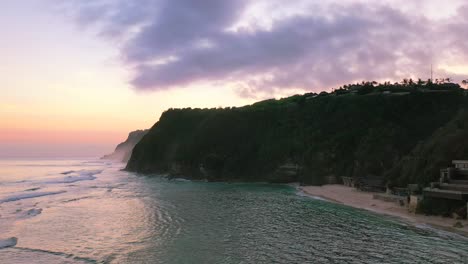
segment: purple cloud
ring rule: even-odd
[[[431,62],[442,60],[459,63],[467,60],[468,48],[465,38],[468,34],[468,20],[462,15],[458,15],[448,20],[434,20],[422,14],[414,15],[385,5],[375,4],[357,4],[350,1],[346,4],[331,4],[319,9],[302,10],[296,14],[273,19],[269,28],[254,27],[232,29],[243,17],[253,2],[246,0],[195,0],[177,1],[163,0],[125,1],[112,1],[74,2],[71,6],[78,10],[76,17],[81,26],[96,25],[103,36],[116,39],[121,43],[121,51],[124,63],[133,66],[135,75],[131,83],[138,90],[161,90],[186,86],[195,82],[239,82],[238,93],[242,96],[251,96],[258,92],[272,93],[280,89],[301,89],[308,90],[330,88],[344,83],[362,80],[398,79],[413,76],[427,77]],[[459,14],[467,13],[468,5],[459,8]]]

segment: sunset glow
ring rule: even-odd
[[[132,130],[152,127],[163,111],[172,107],[209,107],[245,105],[261,99],[285,96],[308,91],[330,90],[342,84],[367,79],[396,81],[406,77],[429,78],[431,61],[437,76],[460,80],[468,73],[466,45],[462,44],[446,49],[448,43],[457,43],[467,22],[466,16],[459,16],[468,8],[463,1],[452,1],[449,6],[437,0],[414,4],[403,1],[384,1],[381,5],[370,1],[331,1],[321,4],[298,0],[296,4],[286,4],[281,1],[240,1],[230,7],[220,5],[216,18],[227,28],[210,29],[209,22],[200,22],[199,29],[204,38],[195,42],[190,32],[172,32],[180,35],[179,48],[170,47],[173,37],[164,35],[164,29],[155,28],[153,32],[145,32],[141,25],[158,22],[150,15],[159,11],[134,4],[127,9],[141,14],[140,20],[113,20],[105,16],[92,18],[92,12],[100,8],[104,12],[117,10],[126,1],[97,1],[92,6],[76,0],[66,2],[29,0],[2,2],[0,10],[0,32],[4,41],[0,45],[0,55],[4,62],[0,66],[0,155],[34,155],[35,151],[49,144],[60,146],[66,154],[73,155],[74,151],[66,151],[68,145],[78,144],[92,146],[89,152],[76,152],[77,155],[99,155],[110,150]],[[410,46],[391,46],[387,48],[378,44],[387,33],[399,36],[421,34],[423,39],[432,38],[431,34],[442,34],[440,41],[415,43]],[[294,23],[303,23],[306,28],[322,25],[330,36],[303,34],[286,29]],[[378,14],[383,9],[394,10],[380,21],[364,20],[353,13],[343,13],[344,8]],[[353,48],[360,27],[368,27],[370,31],[377,25],[381,28],[366,40]],[[340,22],[357,32],[349,36],[339,30]],[[407,31],[395,30],[400,26],[389,23],[404,23]],[[328,59],[326,52],[337,55],[336,61]],[[32,146],[31,152],[21,145],[27,142]],[[358,28],[352,28],[352,23],[361,24]],[[123,10],[116,15],[128,16]],[[174,59],[161,61],[168,56]],[[321,9],[326,15],[316,13]],[[154,43],[152,37],[161,39]],[[154,61],[160,61],[154,69]],[[320,49],[321,55],[314,53]]]

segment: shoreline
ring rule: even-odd
[[[326,185],[322,186],[301,186],[297,188],[306,195],[322,199],[330,202],[365,210],[390,217],[415,225],[426,225],[433,228],[461,235],[468,238],[468,221],[438,216],[431,216],[416,214],[408,212],[407,208],[391,202],[386,202],[379,200],[373,199],[373,192],[361,192],[351,187],[347,187],[343,185]],[[456,222],[462,223],[463,227],[459,228],[453,227]]]

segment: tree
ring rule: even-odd
[[[468,79],[464,80],[462,80],[462,85],[466,87],[468,87]]]

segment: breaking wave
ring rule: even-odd
[[[29,199],[34,198],[51,195],[62,194],[60,193],[64,193],[67,191],[57,191],[53,192],[36,192],[32,193],[30,192],[26,193],[22,193],[5,197],[4,198],[0,198],[0,204],[10,202],[17,201],[25,199]]]
[[[41,183],[50,184],[70,183],[74,183],[79,181],[83,181],[94,180],[96,179],[95,175],[99,174],[103,171],[101,170],[85,170],[81,171],[68,171],[60,173],[67,176],[60,178],[42,181]]]

